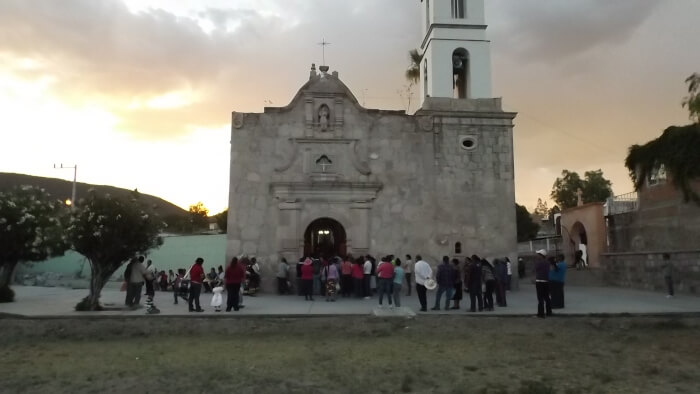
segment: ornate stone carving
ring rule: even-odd
[[[283,172],[288,170],[293,164],[295,162],[298,155],[299,147],[297,143],[292,140],[288,140],[289,145],[291,148],[291,152],[286,159],[282,155],[278,155],[280,158],[281,163],[279,165],[275,165],[274,171],[279,172]]]
[[[423,116],[418,119],[419,125],[421,130],[426,131],[428,132],[433,130],[433,125],[434,121],[433,120],[433,116]]]
[[[358,141],[354,140],[356,141],[351,142],[350,147],[351,153],[350,157],[354,168],[363,175],[371,175],[371,170],[367,162],[361,159],[359,151],[359,146]]]

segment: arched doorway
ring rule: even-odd
[[[571,237],[571,241],[574,245],[573,249],[575,254],[579,251],[581,252],[583,260],[587,266],[588,260],[588,238],[586,230],[584,225],[578,220],[572,227],[570,237]]]
[[[336,256],[346,256],[346,244],[347,240],[345,230],[339,222],[330,218],[320,218],[311,222],[304,233],[304,255],[309,256],[329,258]]]

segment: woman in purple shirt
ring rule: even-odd
[[[337,286],[339,275],[336,264],[326,264],[323,269],[323,273],[326,279],[325,283],[326,287],[325,293],[327,302],[335,302],[336,298]]]

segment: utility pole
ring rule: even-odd
[[[72,166],[64,166],[62,163],[57,167],[55,163],[53,168],[58,169],[74,169],[74,176],[72,186],[72,196],[70,201],[71,209],[75,211],[76,201],[76,191],[77,169],[77,164],[76,164]]]

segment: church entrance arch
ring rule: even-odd
[[[328,258],[336,256],[345,256],[347,247],[347,238],[345,228],[337,221],[331,218],[323,217],[315,220],[310,223],[306,229],[304,235],[304,256],[312,256],[320,258]]]

